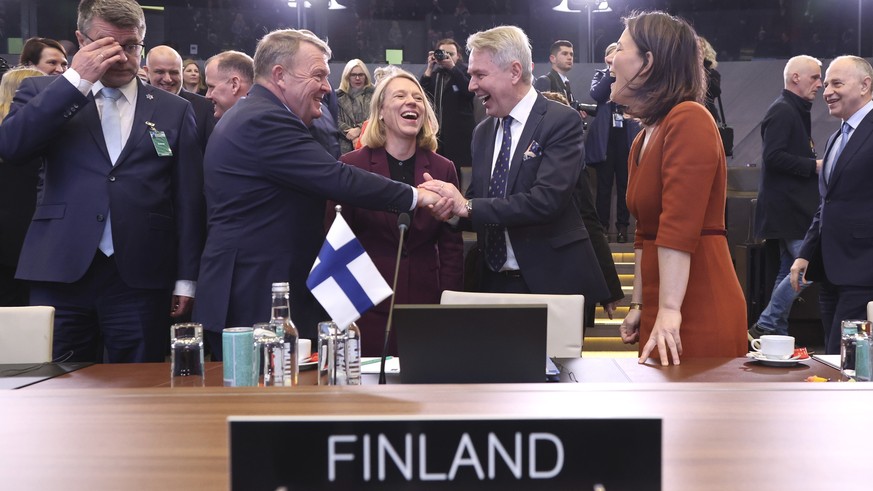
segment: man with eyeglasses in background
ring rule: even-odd
[[[76,35],[80,48],[63,76],[27,78],[15,97],[9,116],[0,127],[0,156],[6,163],[40,157],[44,160],[44,186],[20,256],[17,278],[30,281],[31,304],[56,307],[53,356],[75,361],[135,362],[162,361],[169,341],[167,314],[177,317],[191,311],[203,240],[202,155],[198,145],[191,103],[143,83],[137,77],[146,28],[142,7],[132,0],[82,0],[79,5]]]

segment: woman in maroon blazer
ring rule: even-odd
[[[435,178],[458,185],[456,170],[452,162],[435,153],[437,146],[437,122],[433,111],[419,83],[412,74],[398,69],[377,84],[370,106],[370,121],[361,137],[362,148],[341,156],[342,162],[415,186],[423,182],[423,173],[428,172]],[[460,232],[453,231],[449,225],[433,218],[427,210],[415,210],[404,242],[395,296],[397,304],[420,303],[439,303],[441,292],[446,289],[461,290],[463,283],[463,244]],[[396,214],[343,206],[343,215],[387,282],[392,284],[399,237]],[[389,297],[357,321],[362,333],[362,356],[380,356],[390,301]],[[396,354],[396,343],[391,339],[389,353]]]

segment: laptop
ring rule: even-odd
[[[401,383],[419,384],[436,383],[525,383],[546,381],[544,360],[551,361],[546,357],[547,309],[546,305],[396,305],[393,316],[393,326],[397,337]]]

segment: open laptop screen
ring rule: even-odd
[[[400,361],[400,383],[521,383],[545,381],[544,362],[546,358],[547,310],[546,305],[396,305],[394,312],[393,327],[396,331]]]

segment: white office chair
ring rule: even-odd
[[[583,340],[584,295],[555,295],[464,292],[447,290],[442,293],[441,304],[483,305],[506,304],[544,304],[548,306],[547,321],[547,356],[560,358],[580,357]]]
[[[0,364],[52,362],[53,323],[55,308],[47,306],[34,306],[30,307],[0,307]]]

